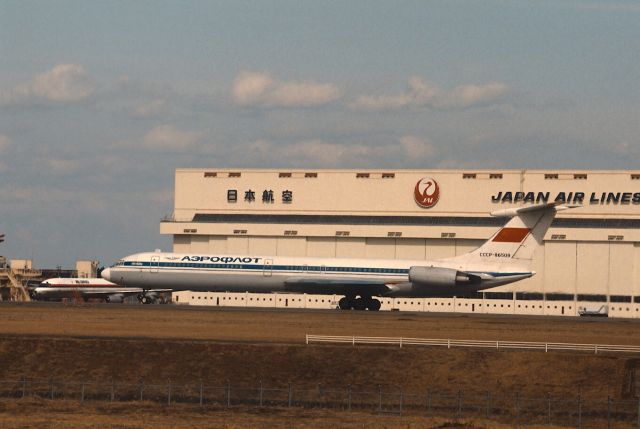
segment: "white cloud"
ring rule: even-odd
[[[407,135],[400,138],[400,145],[404,150],[407,156],[411,159],[425,159],[432,158],[437,152],[435,147],[429,142],[414,136]]]
[[[443,159],[437,164],[437,168],[442,169],[475,169],[482,168],[486,169],[491,168],[501,169],[510,168],[508,164],[506,166],[503,161],[495,159],[491,160],[484,159],[480,160],[477,159],[473,160],[465,160],[455,159]]]
[[[350,163],[356,161],[360,162],[370,157],[375,150],[371,147],[357,143],[337,143],[327,142],[320,139],[313,139],[309,140],[303,140],[287,144],[281,144],[263,140],[259,140],[251,143],[234,145],[233,150],[226,155],[230,159],[242,158],[246,162],[253,164],[276,164],[331,167]]]
[[[0,153],[2,153],[8,149],[11,145],[11,141],[6,135],[2,134],[0,134]]]
[[[236,145],[233,152],[229,153],[229,158],[236,158],[241,156],[245,162],[254,163],[305,166],[320,166],[326,168],[344,166],[381,165],[393,160],[402,163],[414,163],[418,161],[431,161],[436,155],[436,149],[429,141],[413,136],[407,135],[394,142],[382,145],[374,145],[357,142],[330,142],[319,139],[303,140],[287,144],[278,144],[264,140],[242,145]]]
[[[612,149],[613,153],[620,155],[627,156],[637,156],[640,152],[640,143],[632,143],[628,141],[624,141],[614,145]]]
[[[142,117],[146,118],[160,115],[166,112],[167,108],[167,103],[163,98],[154,100],[139,104],[133,109],[133,115],[137,117]]]
[[[306,106],[326,104],[339,98],[341,93],[338,88],[333,84],[328,83],[322,84],[311,82],[291,82],[289,83],[283,83],[276,87],[271,94],[269,103],[276,106]]]
[[[63,175],[71,174],[75,172],[80,168],[81,164],[80,160],[58,159],[51,159],[46,162],[48,167],[53,173]]]
[[[71,190],[65,189],[61,189],[56,187],[24,185],[25,186],[8,185],[0,187],[0,191],[7,197],[9,203],[28,208],[33,208],[33,202],[37,200],[40,204],[57,203],[66,203],[71,201],[76,197],[77,193]]]
[[[505,84],[496,82],[492,82],[484,85],[464,85],[456,87],[443,101],[443,105],[446,107],[469,107],[474,105],[492,102],[497,100],[506,95],[509,90],[508,86]]]
[[[108,211],[109,205],[105,200],[104,193],[97,193],[93,190],[89,189],[66,189],[50,186],[34,185],[16,186],[13,185],[9,186],[0,187],[0,193],[7,196],[7,201],[17,209],[33,210],[35,201],[49,209],[57,211],[71,207],[75,210],[85,210],[90,212],[103,214]]]
[[[184,131],[178,129],[171,125],[160,125],[149,131],[143,138],[142,142],[145,147],[150,149],[167,150],[185,150],[191,148],[196,142],[202,138],[202,134],[198,132]]]
[[[232,93],[234,101],[239,105],[244,106],[285,107],[305,107],[323,105],[338,99],[343,95],[338,87],[331,83],[317,83],[312,81],[290,82],[277,81],[266,73],[242,71],[234,78]]]
[[[373,155],[375,148],[360,144],[345,144],[325,142],[321,140],[310,140],[308,141],[302,141],[285,147],[279,150],[280,156],[286,159],[319,165],[330,165],[334,166],[357,159],[367,158]]]
[[[509,92],[509,88],[505,83],[493,82],[482,85],[461,85],[448,92],[435,85],[431,84],[416,76],[412,76],[408,80],[407,90],[403,94],[377,96],[369,95],[362,95],[350,104],[351,108],[369,110],[389,110],[405,108],[415,108],[428,107],[441,109],[470,107],[476,105],[494,102],[502,98]]]
[[[0,102],[9,103],[14,103],[27,102],[33,100],[41,100],[59,103],[70,103],[82,101],[90,96],[94,90],[94,86],[91,82],[85,70],[81,65],[73,64],[58,64],[50,70],[34,77],[30,82],[22,84],[0,93]]]
[[[250,105],[260,103],[268,88],[274,84],[272,79],[267,74],[254,72],[243,71],[238,74],[234,80],[232,93],[235,102],[241,105]]]
[[[410,98],[404,95],[390,96],[374,96],[364,95],[358,97],[354,102],[349,104],[352,108],[368,110],[385,110],[396,109],[409,106],[410,102]]]
[[[146,149],[163,152],[171,152],[189,150],[196,150],[198,142],[205,136],[200,132],[180,130],[172,125],[164,125],[160,125],[148,131],[145,135],[140,138],[129,139],[117,141],[113,143],[113,148],[120,148],[124,147],[134,149]],[[108,161],[109,164],[113,163],[118,164],[117,158],[113,158]]]

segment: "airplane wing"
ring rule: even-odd
[[[351,279],[339,279],[290,277],[285,282],[285,287],[287,291],[299,293],[322,294],[359,295],[380,296],[385,295],[392,290],[392,286],[382,281],[378,281]]]
[[[113,295],[121,295],[126,296],[138,294],[151,294],[158,293],[173,292],[173,289],[151,289],[133,288],[130,287],[126,288],[118,289],[114,289],[107,291],[82,291],[81,294],[83,297],[90,298],[102,298],[106,296]]]
[[[103,298],[107,296],[116,295],[128,296],[131,295],[143,293],[143,289],[139,288],[124,288],[122,289],[114,289],[107,291],[82,291],[78,293],[84,298]]]

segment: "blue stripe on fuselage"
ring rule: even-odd
[[[262,270],[282,271],[323,272],[358,273],[393,274],[408,274],[409,269],[360,267],[343,267],[321,266],[295,265],[276,265],[254,264],[230,264],[200,263],[166,262],[152,263],[148,261],[139,262],[129,261],[125,261],[123,266],[135,268],[141,267],[166,268],[215,269],[221,269]]]
[[[123,266],[135,268],[140,267],[174,269],[200,269],[223,270],[247,270],[260,271],[265,270],[270,271],[314,273],[322,273],[361,274],[404,275],[408,275],[410,269],[394,268],[356,267],[308,266],[310,265],[277,265],[255,264],[228,264],[181,262],[166,262],[152,263],[148,261],[139,262],[131,261],[125,261]],[[494,277],[502,277],[527,275],[532,274],[529,272],[510,272],[506,273],[492,272],[474,272],[470,274],[488,274]]]

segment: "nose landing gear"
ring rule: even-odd
[[[346,296],[339,300],[339,308],[342,310],[350,310],[352,309],[362,311],[367,309],[370,311],[379,311],[381,307],[381,302],[377,299],[375,299],[369,296],[361,296],[357,298],[354,296]]]

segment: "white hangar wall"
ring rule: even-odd
[[[505,221],[488,216],[491,211],[537,200],[552,201],[559,199],[580,203],[582,207],[560,213],[534,260],[535,277],[489,291],[546,294],[548,299],[590,301],[640,302],[640,171],[449,170],[337,170],[219,169],[176,169],[174,214],[160,223],[160,233],[172,235],[174,252],[301,256],[388,258],[421,260],[458,255],[475,249]],[[423,208],[416,202],[415,187],[420,182],[420,193],[427,182],[426,178],[437,184],[438,198],[430,208]]]
[[[621,318],[640,318],[640,303],[614,303],[606,304],[595,302],[589,302],[557,300],[548,301],[544,300],[489,299],[477,298],[396,298],[382,297],[380,311],[398,311],[481,314],[483,313],[573,317],[579,315],[579,308],[587,308],[593,311],[605,306],[608,317]],[[291,308],[302,308],[320,310],[336,309],[341,296],[336,295],[238,293],[228,293],[181,291],[173,293],[173,303],[202,306]]]

